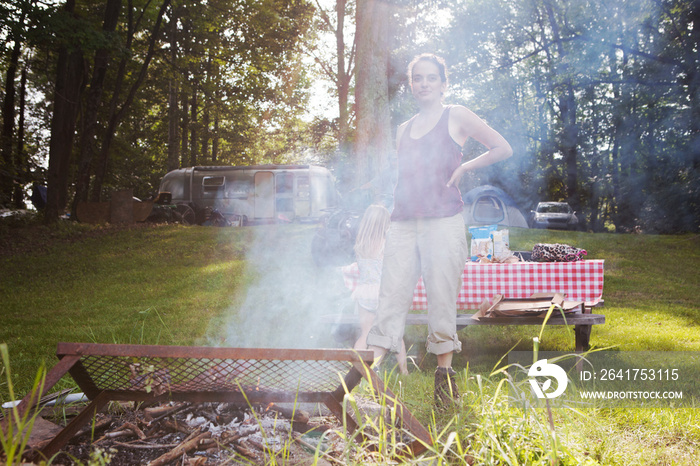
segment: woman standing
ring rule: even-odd
[[[493,164],[512,155],[512,149],[505,139],[472,112],[463,106],[444,106],[442,98],[447,88],[447,74],[444,60],[432,54],[418,55],[408,66],[408,77],[412,92],[420,111],[397,129],[398,179],[394,194],[394,208],[386,241],[382,276],[376,320],[367,338],[367,344],[375,351],[375,359],[379,359],[388,351],[398,352],[403,338],[406,317],[412,303],[414,287],[422,275],[428,298],[428,326],[427,351],[437,355],[437,369],[435,375],[435,402],[441,404],[459,397],[451,365],[453,353],[462,350],[456,329],[456,304],[463,269],[468,256],[466,234],[462,213],[463,203],[458,185],[464,173]],[[484,145],[488,151],[462,164],[462,147],[470,137]]]

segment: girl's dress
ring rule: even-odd
[[[361,307],[369,311],[376,311],[378,307],[379,285],[380,285],[382,268],[382,257],[374,259],[358,259],[357,263],[359,271],[357,286],[353,292],[352,297],[357,303]]]

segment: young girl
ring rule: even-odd
[[[362,350],[368,349],[366,341],[368,333],[374,322],[377,308],[385,241],[390,222],[390,213],[384,206],[373,204],[366,209],[360,224],[354,249],[359,272],[358,284],[352,294],[352,298],[355,302],[360,322],[361,333],[354,346],[355,349]],[[405,345],[402,339],[400,350],[396,356],[400,372],[404,374],[408,374]]]

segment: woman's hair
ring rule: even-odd
[[[354,249],[358,258],[376,258],[380,256],[383,250],[386,233],[389,227],[390,221],[390,213],[384,206],[376,204],[371,204],[366,210],[360,223]]]
[[[448,80],[447,75],[447,68],[445,62],[443,58],[433,54],[429,53],[425,53],[415,56],[408,66],[408,79],[410,84],[412,81],[412,74],[414,66],[420,61],[427,61],[434,64],[438,67],[441,80],[443,83],[447,84]]]

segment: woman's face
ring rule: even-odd
[[[437,65],[429,61],[421,60],[414,65],[412,72],[412,81],[411,83],[412,93],[419,103],[428,103],[436,100],[440,100],[447,84],[441,80],[440,71]]]

